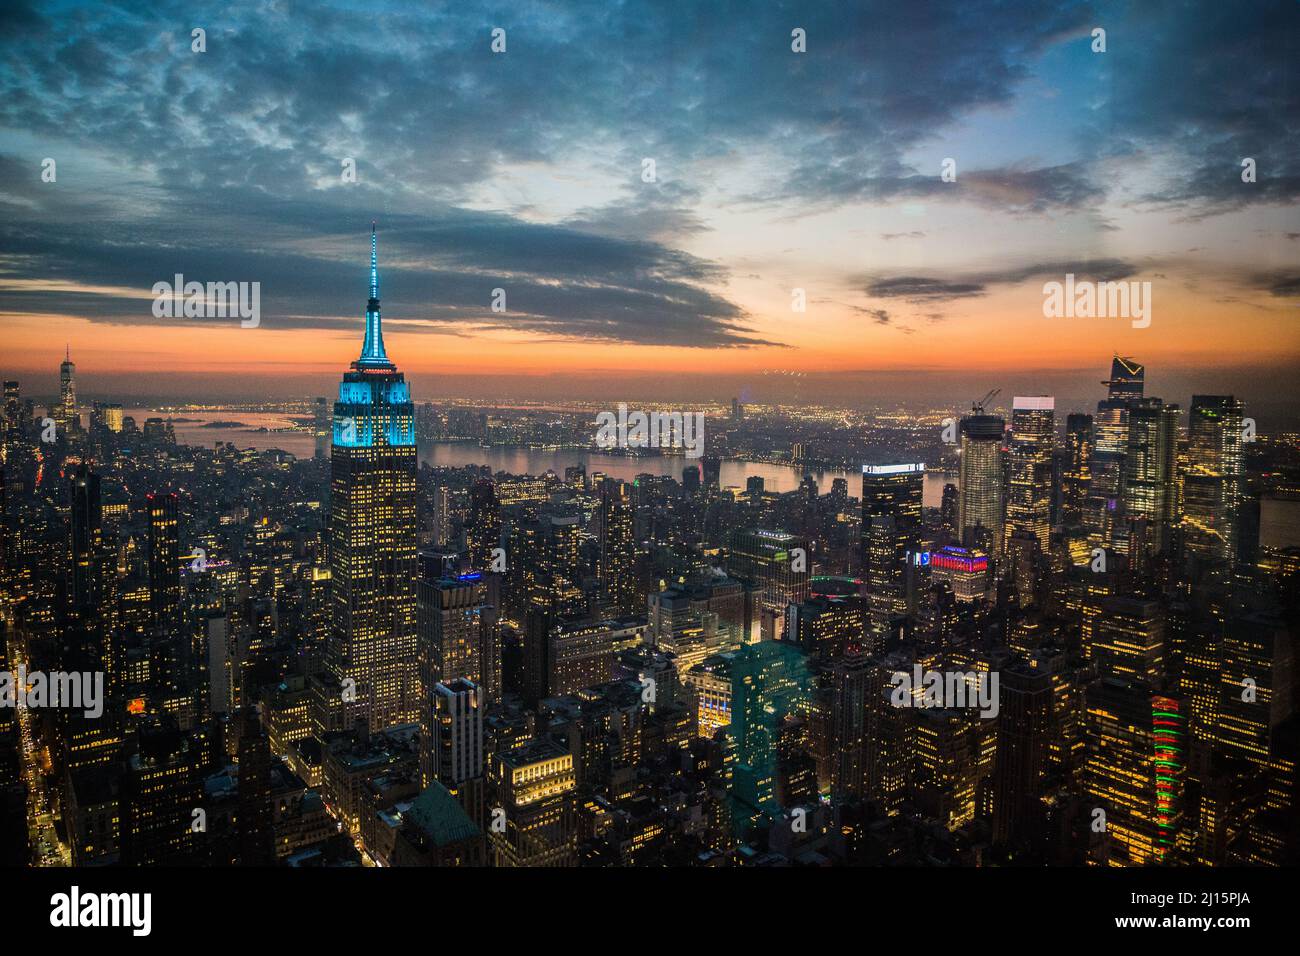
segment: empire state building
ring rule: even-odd
[[[413,408],[408,383],[386,355],[382,333],[377,268],[377,238],[372,225],[370,284],[364,343],[359,357],[344,374],[334,408],[330,511],[328,529],[332,598],[331,626],[325,661],[339,708],[330,708],[345,729],[364,717],[372,730],[415,720],[415,672],[417,536],[416,499],[417,456]]]

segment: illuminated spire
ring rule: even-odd
[[[376,222],[372,220],[372,241],[371,260],[370,283],[370,292],[369,299],[376,304],[372,308],[378,308],[377,240]]]
[[[372,220],[372,239],[369,298],[367,308],[365,337],[360,358],[352,364],[358,368],[381,368],[390,369],[394,367],[387,357],[383,342],[378,284],[377,255],[377,236],[376,225]]]

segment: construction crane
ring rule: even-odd
[[[987,393],[984,397],[977,401],[972,403],[972,413],[979,415],[983,414],[987,403],[993,398],[1000,394],[1001,388],[995,388]]]

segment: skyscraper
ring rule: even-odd
[[[425,702],[431,719],[427,738],[422,726],[421,747],[421,786],[428,786],[436,779],[454,793],[465,783],[482,776],[484,772],[483,717],[485,706],[481,690],[475,683],[461,678],[436,684]]]
[[[237,825],[239,841],[239,861],[243,866],[272,866],[276,861],[271,773],[272,758],[268,736],[259,719],[256,707],[243,708],[239,715],[240,733],[238,747],[238,806]]]
[[[1096,662],[1100,675],[1143,681],[1156,685],[1164,671],[1167,652],[1165,641],[1165,615],[1158,601],[1117,596],[1105,599],[1086,653]]]
[[[373,729],[414,720],[417,528],[416,513],[417,463],[413,407],[407,382],[386,355],[382,334],[377,265],[377,238],[372,226],[370,286],[364,343],[360,356],[343,376],[334,410],[329,527],[333,612],[326,664],[346,703],[345,724],[364,715]]]
[[[726,570],[730,576],[746,583],[758,590],[761,608],[782,626],[787,605],[805,600],[809,594],[810,568],[807,539],[782,530],[738,529],[730,534]],[[802,558],[796,553],[800,549],[803,553]]]
[[[120,817],[122,862],[132,865],[192,865],[201,858],[203,832],[192,825],[204,810],[200,752],[193,738],[166,726],[154,726],[141,733],[136,753],[131,756],[122,787]]]
[[[1174,846],[1181,821],[1186,757],[1185,721],[1179,700],[1152,694],[1148,684],[1108,677],[1090,684],[1086,694],[1089,753],[1083,775],[1084,791],[1104,810],[1112,865],[1145,865],[1164,862]]]
[[[998,553],[1001,549],[1003,513],[1002,440],[1005,423],[1002,418],[981,413],[963,417],[960,424],[960,448],[958,529],[963,545],[980,547],[991,553]]]
[[[1014,397],[1010,454],[1010,476],[1006,514],[1005,539],[1020,531],[1037,539],[1042,553],[1046,553],[1049,545],[1052,466],[1054,439],[1054,398],[1045,396]]]
[[[69,490],[71,499],[70,574],[68,597],[70,607],[78,612],[97,613],[103,599],[103,577],[106,570],[104,549],[100,476],[90,471],[83,463],[69,479]]]
[[[730,788],[734,824],[742,835],[750,826],[778,818],[781,810],[777,795],[777,741],[780,728],[786,718],[800,713],[807,705],[810,687],[805,655],[792,645],[784,642],[766,641],[741,648],[731,662],[731,722],[728,728],[727,760],[731,771]]]
[[[147,495],[150,624],[155,628],[169,633],[177,627],[180,605],[179,501],[176,493],[159,493]]]
[[[833,671],[831,735],[832,758],[831,769],[831,793],[838,798],[856,798],[864,795],[866,786],[866,760],[868,695],[872,684],[872,670],[868,658],[858,652],[851,652],[835,663]]]
[[[1079,525],[1082,521],[1088,492],[1092,446],[1093,419],[1090,414],[1073,413],[1067,416],[1061,495],[1061,523],[1067,528]]]
[[[4,380],[3,385],[4,409],[5,421],[11,426],[17,424],[21,411],[22,404],[21,399],[20,382],[16,380]]]
[[[451,494],[448,488],[440,486],[434,489],[433,502],[433,527],[432,532],[433,542],[440,547],[448,545],[451,540]]]
[[[1125,530],[1119,519],[1121,514],[1125,460],[1128,451],[1130,409],[1143,399],[1145,368],[1132,360],[1116,356],[1113,360],[1110,378],[1102,383],[1108,386],[1108,396],[1098,404],[1093,426],[1093,443],[1088,500],[1085,510],[1085,522],[1091,546],[1106,548],[1124,547]]]
[[[1136,400],[1129,407],[1128,438],[1123,467],[1121,510],[1126,532],[1131,533],[1136,523],[1145,521],[1151,528],[1151,541],[1153,552],[1163,551],[1169,543],[1171,528],[1177,509],[1177,456],[1179,408],[1175,405],[1165,405],[1158,397]],[[1121,550],[1132,551],[1121,543]]]
[[[905,617],[910,606],[911,578],[909,563],[919,546],[923,487],[925,468],[923,462],[891,465],[864,465],[862,483],[862,532],[863,566],[870,606],[870,631],[873,649],[878,649],[892,629],[892,622]]]
[[[1144,393],[1144,381],[1145,367],[1129,358],[1114,356],[1109,380],[1103,382],[1108,388],[1108,398],[1128,401],[1142,398]]]
[[[643,600],[638,600],[633,564],[635,556],[632,505],[628,495],[628,486],[622,482],[606,481],[602,484],[599,567],[600,583],[605,597],[612,611],[620,616],[636,613]]]
[[[1001,713],[998,721],[993,789],[993,838],[999,843],[1007,843],[1018,836],[1026,837],[1041,811],[1040,789],[1047,765],[1047,753],[1053,717],[1053,693],[1051,675],[1021,662],[1002,671]]]
[[[70,348],[65,354],[65,359],[60,366],[60,399],[59,404],[53,416],[60,431],[65,434],[69,431],[75,430],[79,423],[76,408],[75,364],[70,360]]]
[[[465,531],[467,548],[471,569],[486,572],[492,567],[492,551],[500,546],[502,525],[500,504],[492,481],[488,478],[479,478],[471,488],[469,515]]]
[[[940,511],[941,523],[945,531],[955,536],[958,530],[957,517],[959,506],[959,492],[956,483],[945,483],[942,490]]]
[[[313,423],[314,457],[324,459],[327,455],[330,435],[331,417],[328,402],[325,397],[317,397],[313,404]]]
[[[1242,403],[1231,396],[1193,395],[1188,432],[1188,465],[1183,478],[1183,512],[1182,525],[1186,551],[1210,565],[1222,567],[1230,565],[1236,554],[1243,465],[1242,432]]]
[[[54,764],[62,772],[75,771],[83,766],[116,761],[121,751],[120,723],[113,702],[117,700],[122,676],[120,656],[117,652],[119,633],[114,617],[116,605],[114,563],[111,545],[105,541],[100,476],[83,464],[67,479],[70,495],[70,527],[66,592],[61,638],[56,653],[60,668],[66,672],[103,672],[105,692],[104,712],[91,719],[76,711],[56,710],[57,746],[52,753]]]
[[[489,821],[489,837],[496,867],[576,866],[575,788],[576,784],[573,756],[548,737],[493,755],[490,774],[491,790],[496,803]]]
[[[486,577],[478,571],[452,576],[443,574],[435,555],[427,554],[421,557],[421,571],[417,586],[417,664],[421,686],[421,706],[427,706],[433,688],[438,682],[449,683],[457,679],[468,679],[479,687],[486,698],[499,696],[500,671],[498,613],[489,598]]]

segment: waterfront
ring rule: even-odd
[[[562,476],[567,467],[582,464],[589,473],[600,471],[623,480],[632,480],[639,474],[670,475],[680,480],[682,471],[694,462],[681,456],[624,457],[579,449],[555,449],[518,446],[483,446],[470,442],[422,442],[419,446],[420,461],[434,467],[463,467],[469,465],[488,465],[494,472],[503,471],[513,474],[541,474],[549,469]],[[217,442],[230,442],[241,448],[279,449],[299,457],[310,457],[314,451],[314,438],[307,429],[293,429],[293,421],[283,414],[227,411],[217,413],[185,412],[169,416],[149,409],[125,409],[140,428],[147,417],[171,417],[178,443],[208,447]],[[804,474],[803,469],[778,463],[723,460],[719,479],[722,485],[744,487],[751,476],[763,477],[766,490],[777,492],[797,490]],[[837,470],[809,469],[822,494],[829,492],[834,477],[847,478],[851,495],[861,494],[861,474]],[[927,474],[924,486],[924,504],[928,507],[939,507],[944,482],[956,483],[956,477],[935,473]]]

